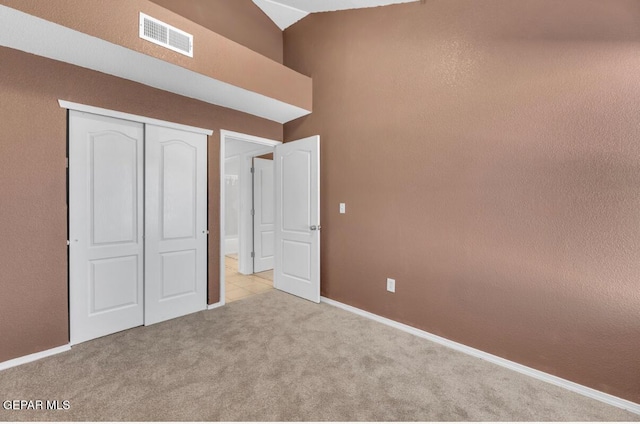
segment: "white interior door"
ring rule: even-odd
[[[320,165],[319,148],[320,136],[315,136],[275,146],[274,158],[275,172],[275,243],[276,249],[274,273],[274,284],[275,288],[318,303],[320,299],[320,212],[319,179]]]
[[[254,273],[260,272],[274,268],[274,211],[274,171],[273,160],[254,158],[253,163],[254,172],[253,174],[254,182],[253,186],[254,223],[253,239],[254,253]]]
[[[206,309],[207,211],[206,177],[207,140],[205,135],[156,126],[146,125],[145,170],[145,238],[145,325],[151,324]]]
[[[69,255],[70,265],[70,336],[72,345],[78,343],[137,326],[143,325],[143,182],[142,177],[144,133],[142,124],[74,111],[70,111],[69,193],[70,243]]]

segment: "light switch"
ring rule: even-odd
[[[340,214],[345,214],[346,212],[346,204],[344,203],[340,203],[339,208]]]
[[[396,283],[395,279],[387,278],[387,291],[394,293],[395,293],[395,283]]]

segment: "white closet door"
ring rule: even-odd
[[[205,135],[146,125],[145,168],[145,326],[206,309],[207,257],[207,185],[206,176],[207,139]]]
[[[260,272],[273,269],[274,265],[274,251],[275,247],[274,234],[274,169],[273,160],[253,158],[254,175],[254,195],[254,273]]]
[[[74,111],[70,111],[69,197],[70,241],[70,336],[72,345],[143,324],[143,191],[142,170],[144,133],[142,124]]]

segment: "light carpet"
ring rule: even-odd
[[[148,327],[137,328],[77,345],[71,351],[0,372],[0,400],[68,400],[70,409],[8,411],[0,408],[0,419],[14,421],[30,420],[81,421],[327,421],[592,421],[638,421],[639,416],[480,360],[325,304],[317,305],[273,290],[214,310],[201,312]]]

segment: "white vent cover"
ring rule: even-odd
[[[140,38],[144,39],[172,50],[193,58],[193,35],[187,33],[140,12],[139,34]]]

